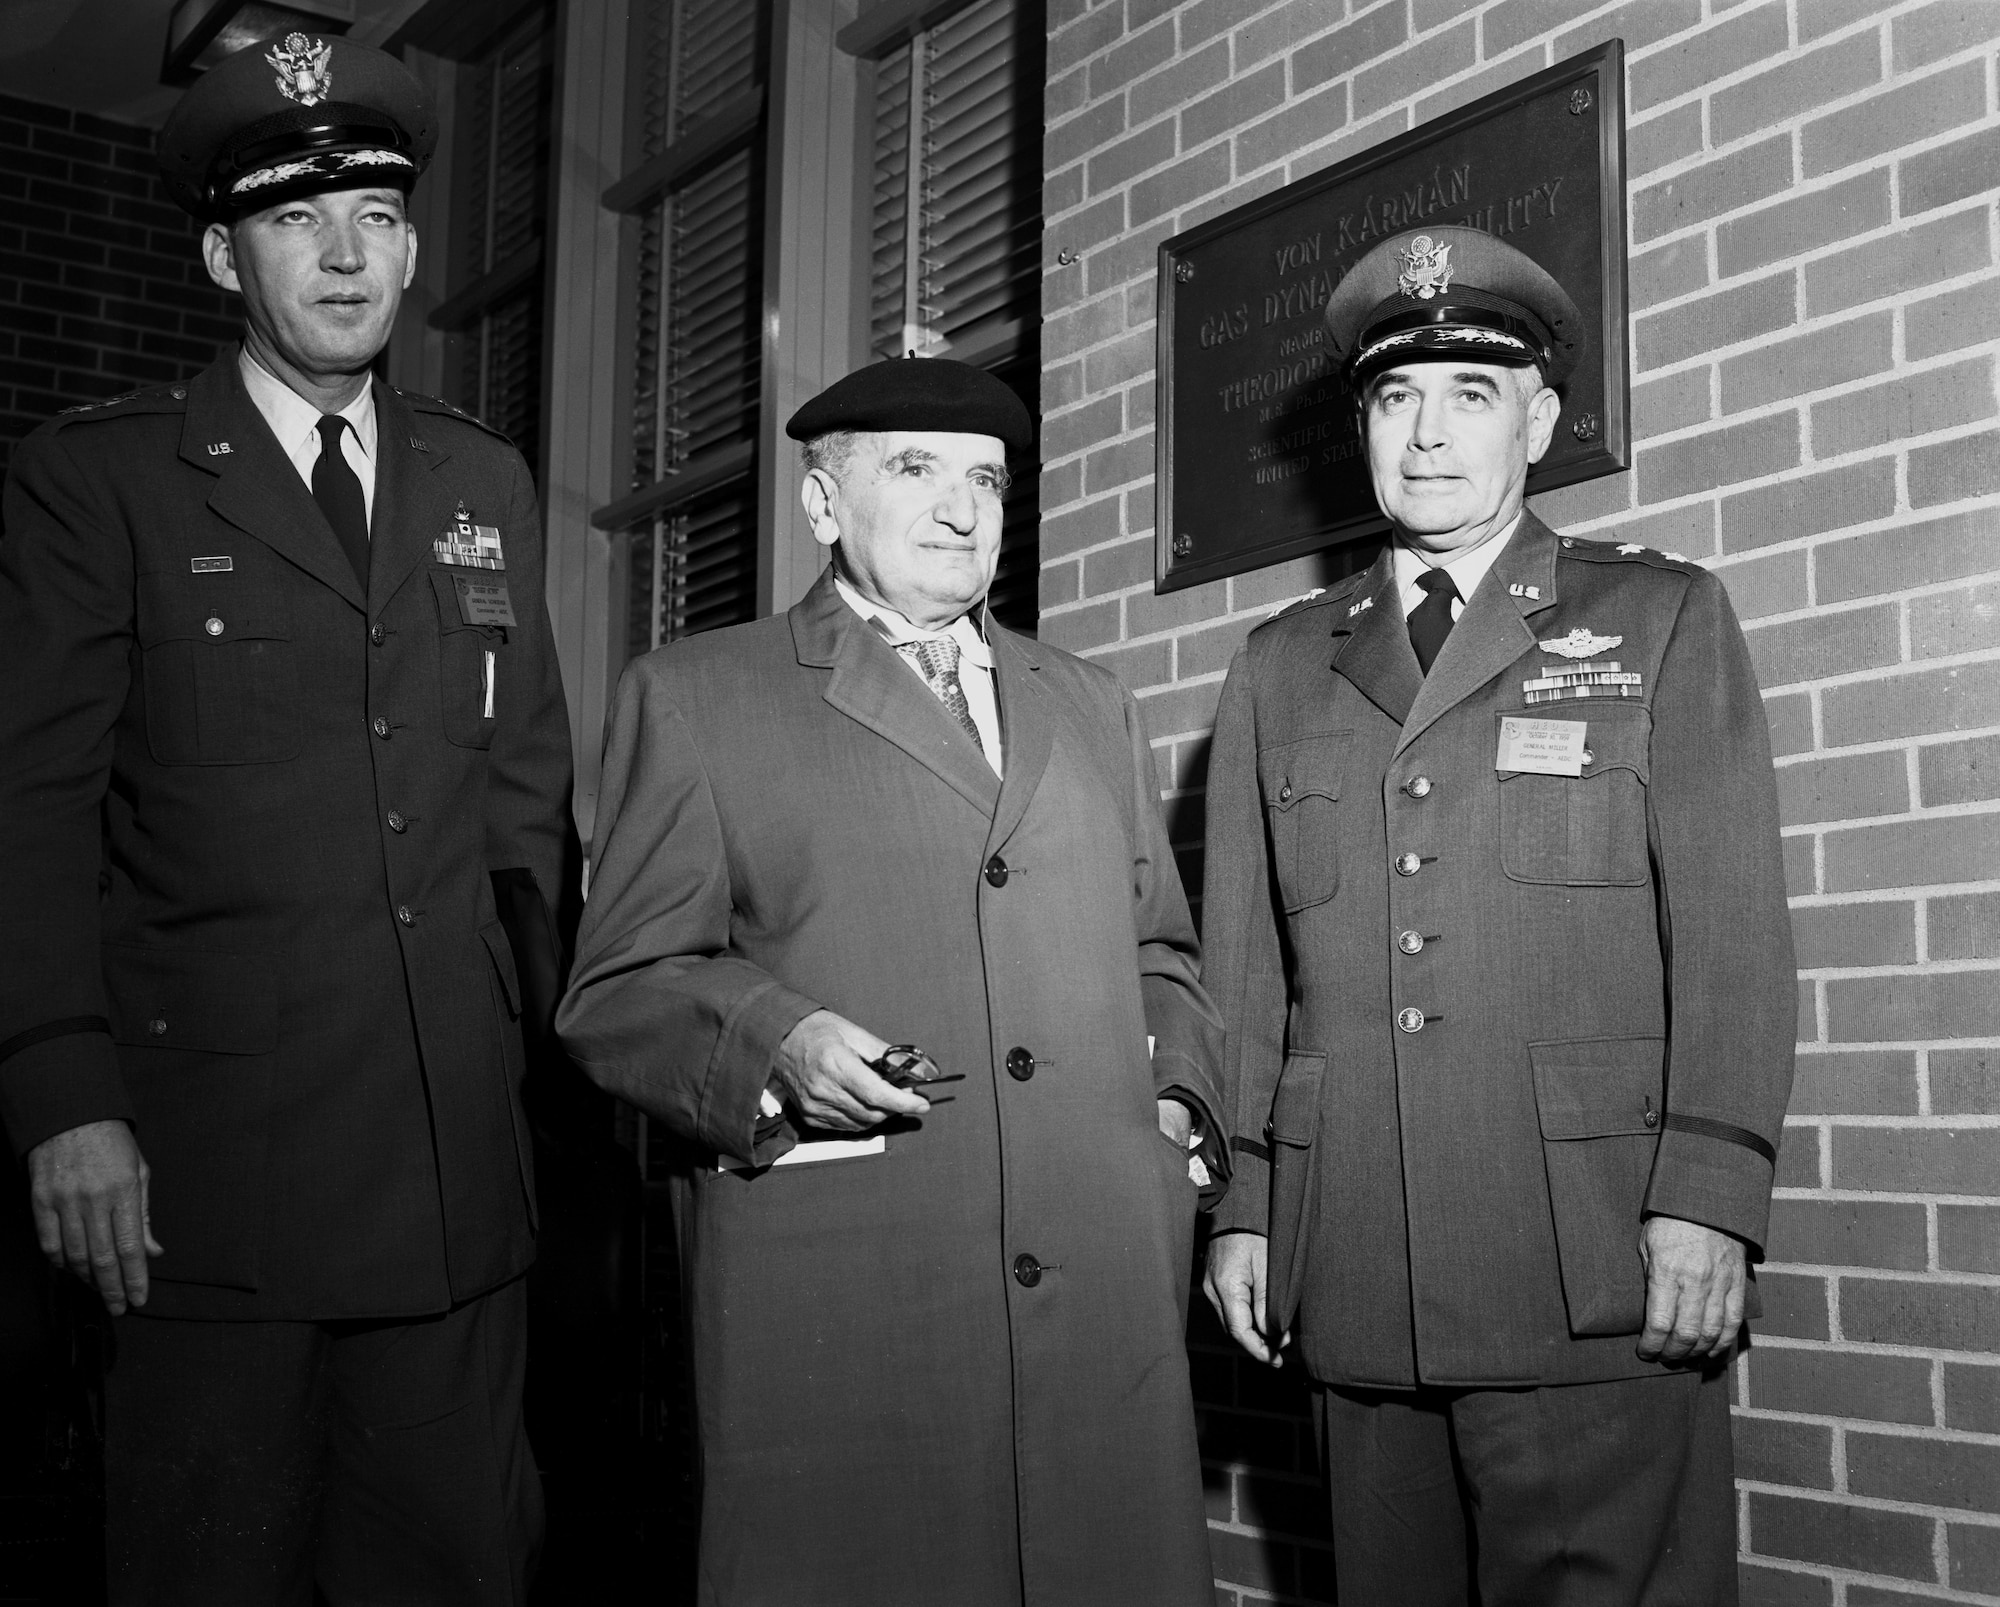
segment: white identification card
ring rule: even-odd
[[[878,1135],[848,1140],[820,1140],[797,1145],[770,1164],[775,1167],[881,1154],[886,1152],[886,1135]],[[759,1169],[733,1156],[717,1155],[717,1171],[747,1171]]]
[[[1580,777],[1584,766],[1586,722],[1522,717],[1506,717],[1501,720],[1496,765],[1497,770]]]
[[[494,719],[495,688],[495,652],[489,649],[483,651],[482,719]]]

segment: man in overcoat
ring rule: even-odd
[[[1199,1179],[1219,1179],[1214,1072],[1220,1025],[1197,980],[1196,940],[1159,811],[1153,760],[1134,701],[1108,672],[1002,628],[982,606],[997,563],[1006,451],[1030,444],[1030,418],[1009,389],[981,370],[938,358],[882,363],[848,376],[797,412],[787,428],[805,444],[804,506],[833,563],[789,614],[675,643],[628,668],[611,714],[589,899],[559,1031],[587,1072],[689,1141],[675,1200],[686,1275],[702,1466],[701,1601],[741,1607],[1208,1603],[1213,1593],[1182,1329]]]
[[[1317,1389],[1342,1601],[1488,1607],[1713,1606],[1736,1599],[1726,1363],[1745,1309],[1746,1262],[1759,1254],[1792,1063],[1793,972],[1765,718],[1744,642],[1719,581],[1681,556],[1558,536],[1523,508],[1526,471],[1546,450],[1584,331],[1561,285],[1519,251],[1475,231],[1446,228],[1388,240],[1350,269],[1325,314],[1355,394],[1374,489],[1394,534],[1374,566],[1253,630],[1224,685],[1209,774],[1205,974],[1229,1030],[1225,1083],[1237,1175],[1209,1252],[1208,1294],[1249,1354],[1276,1366],[1289,1343]]]
[[[540,1488],[521,1428],[524,1294],[534,1224],[515,965],[494,890],[559,903],[577,871],[567,719],[544,605],[540,523],[526,465],[506,441],[448,406],[370,381],[415,258],[403,200],[433,147],[432,115],[402,65],[366,47],[297,36],[226,60],[189,91],[162,132],[161,160],[174,193],[202,220],[209,272],[244,298],[245,340],[197,378],[69,412],[30,436],[14,457],[0,548],[0,802],[0,1117],[27,1163],[43,1249],[93,1281],[115,1318],[105,1413],[110,1593],[116,1602],[521,1602],[540,1525]]]

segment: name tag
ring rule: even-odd
[[[1507,716],[1501,720],[1495,770],[1579,777],[1583,770],[1587,722]]]
[[[467,625],[492,625],[512,627],[516,625],[506,581],[487,581],[464,575],[453,575],[452,580],[462,620]]]
[[[840,1140],[820,1140],[799,1144],[779,1157],[771,1166],[778,1167],[883,1154],[887,1151],[886,1136],[879,1134],[869,1137]],[[733,1156],[717,1155],[717,1171],[750,1171],[759,1169]]]

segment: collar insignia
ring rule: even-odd
[[[1574,660],[1588,659],[1622,644],[1623,636],[1598,636],[1586,628],[1579,627],[1562,637],[1540,641],[1539,646],[1546,651]]]
[[[1508,589],[1511,596],[1518,598],[1525,598],[1536,601],[1540,601],[1540,591],[1538,586],[1515,582],[1510,584]]]
[[[1352,619],[1364,611],[1370,609],[1375,605],[1373,595],[1363,597],[1359,602],[1352,605],[1348,611],[1348,617]]]
[[[1432,237],[1420,234],[1414,237],[1407,248],[1396,259],[1400,265],[1398,288],[1405,296],[1428,301],[1441,292],[1449,290],[1453,271],[1449,262],[1450,244],[1433,242]]]
[[[276,87],[285,98],[309,108],[328,99],[331,93],[330,46],[318,39],[309,39],[301,33],[290,34],[264,58],[277,73]]]

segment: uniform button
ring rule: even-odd
[[[1293,789],[1287,780],[1281,787],[1278,797],[1280,802],[1288,802],[1293,795]]]
[[[1043,1268],[1035,1256],[1024,1253],[1016,1257],[1013,1266],[1013,1273],[1018,1283],[1025,1287],[1034,1288],[1041,1279]]]
[[[1594,752],[1587,747],[1582,750],[1581,757],[1582,762],[1586,767],[1594,763]]]
[[[149,1021],[147,1029],[149,1034],[156,1037],[163,1036],[168,1032],[168,1023],[163,1017]]]
[[[1406,852],[1396,857],[1394,867],[1398,874],[1406,877],[1413,876],[1419,872],[1422,862],[1419,856],[1413,852]]]
[[[1659,1113],[1650,1108],[1645,1111],[1643,1119],[1644,1124],[1648,1129],[1656,1128],[1659,1124]]]
[[[1398,1028],[1403,1032],[1413,1034],[1422,1030],[1425,1024],[1424,1012],[1414,1007],[1407,1007],[1399,1011],[1396,1019]]]
[[[984,870],[985,878],[990,885],[996,888],[1004,886],[1009,879],[1009,868],[1003,858],[996,854],[987,860]]]
[[[391,829],[399,834],[407,830],[407,820],[399,812],[392,810],[386,816],[387,822]]]
[[[414,914],[406,904],[398,907],[396,914],[398,920],[407,927],[413,926],[416,918]]]
[[[174,400],[185,400],[187,393],[186,386],[176,384],[170,388],[170,394]]]
[[[1034,1074],[1034,1058],[1031,1052],[1025,1048],[1017,1046],[1011,1049],[1006,1057],[1005,1064],[1010,1075],[1017,1081],[1028,1081]]]
[[[1432,789],[1432,781],[1426,776],[1420,775],[1412,778],[1404,784],[1402,790],[1412,799],[1421,799],[1427,796]]]
[[[377,646],[381,646],[385,640],[386,634],[384,627],[379,622],[372,625],[369,632],[371,642]]]
[[[220,636],[224,630],[224,623],[219,617],[211,616],[205,621],[204,630],[211,636]]]
[[[371,728],[377,737],[386,740],[390,735],[390,726],[385,717],[377,716],[371,721]]]
[[[1423,936],[1415,930],[1405,930],[1399,934],[1397,941],[1399,947],[1404,954],[1414,955],[1421,951],[1425,943]]]

